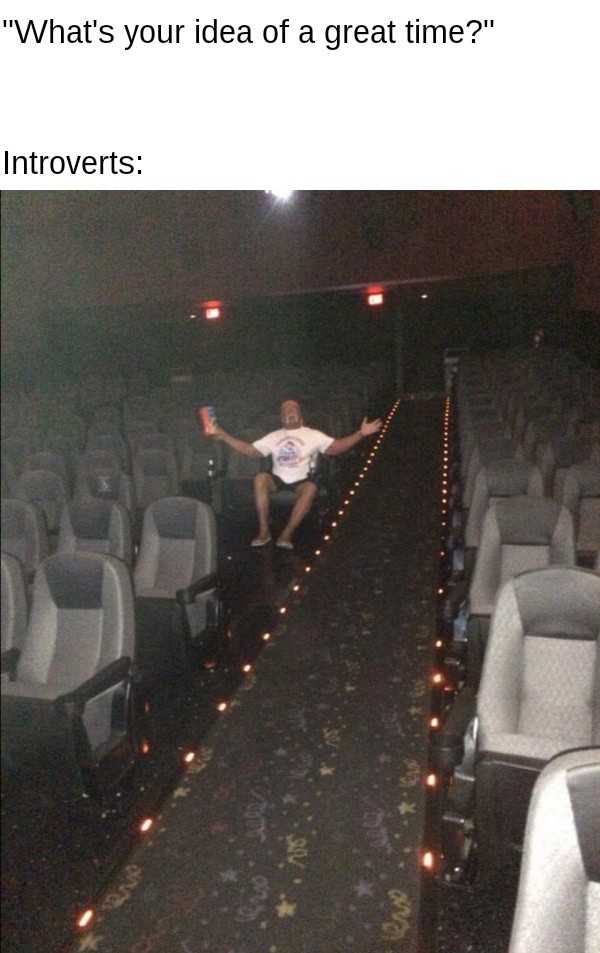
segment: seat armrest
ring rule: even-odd
[[[461,606],[467,598],[469,589],[469,582],[461,578],[449,587],[444,603],[443,614],[446,621],[451,622],[458,612]]]
[[[67,705],[71,704],[84,707],[87,702],[123,681],[131,675],[132,663],[130,657],[123,657],[111,663],[74,690],[58,697],[56,700],[58,705]]]
[[[189,587],[176,591],[176,600],[182,606],[188,605],[194,602],[196,596],[202,593],[219,587],[219,575],[215,572],[199,579],[192,583]]]
[[[456,697],[448,718],[439,733],[432,738],[432,755],[434,767],[444,773],[449,773],[462,762],[465,751],[465,734],[469,724],[476,713],[476,694],[470,687],[465,687]]]

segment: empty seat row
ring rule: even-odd
[[[81,502],[71,502],[64,505],[60,517],[56,546],[57,552],[70,553],[78,551],[91,551],[102,552],[116,556],[130,565],[132,560],[132,542],[131,521],[128,511],[118,503],[100,499],[88,499]],[[4,499],[1,505],[1,550],[19,559],[26,573],[33,573],[50,551],[46,522],[39,507],[32,503],[20,500]]]
[[[551,567],[525,572],[511,578],[502,586],[493,612],[479,690],[465,689],[458,695],[435,748],[437,767],[449,775],[443,812],[443,839],[450,865],[460,867],[469,853],[463,839],[476,837],[479,868],[489,871],[502,861],[502,855],[517,850],[521,844],[532,785],[547,761],[568,750],[600,745],[600,574],[585,569]]]
[[[216,527],[213,513],[207,505],[183,497],[160,500],[146,511],[142,543],[133,576],[124,562],[113,556],[82,550],[47,557],[36,570],[29,614],[22,566],[13,555],[2,553],[2,709],[3,751],[9,768],[22,771],[41,760],[62,771],[61,759],[67,758],[73,783],[84,784],[82,773],[97,767],[110,751],[133,746],[135,710],[139,713],[142,695],[158,685],[164,689],[182,670],[191,652],[204,651],[213,641],[218,652],[222,631],[221,591],[217,569]],[[131,707],[131,694],[137,692],[137,709]]]
[[[463,873],[476,843],[479,870],[489,872],[499,864],[503,853],[520,850],[532,786],[546,762],[573,749],[600,745],[600,530],[598,519],[600,475],[594,442],[569,433],[566,414],[560,437],[553,430],[555,420],[545,433],[540,408],[527,415],[523,401],[500,401],[490,388],[495,359],[489,358],[480,366],[473,364],[458,375],[457,412],[465,423],[455,446],[451,545],[457,545],[447,580],[445,660],[449,684],[441,730],[434,739],[433,760],[443,776],[442,836],[447,872]],[[545,440],[535,443],[536,456],[524,440],[530,423]],[[527,357],[522,358],[518,374],[527,373]],[[545,403],[547,415],[557,411],[551,400]],[[502,383],[515,378],[509,373],[496,379]],[[577,567],[577,558],[596,571]],[[600,825],[596,817],[596,837],[600,837]]]

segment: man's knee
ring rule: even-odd
[[[317,494],[317,488],[315,484],[310,482],[304,484],[298,488],[298,497],[304,499],[308,502],[312,502]]]
[[[271,485],[271,477],[269,473],[265,472],[260,472],[255,475],[254,480],[254,484],[257,489],[269,489]]]

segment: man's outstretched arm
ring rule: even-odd
[[[369,422],[365,416],[362,422],[360,429],[354,433],[342,438],[336,438],[325,452],[325,455],[333,456],[341,454],[351,449],[355,446],[363,439],[376,433],[381,429],[382,421],[379,419]]]
[[[222,441],[239,453],[251,457],[263,457],[260,451],[250,443],[232,436],[226,432],[216,424],[212,424],[209,430],[206,431],[206,435]]]

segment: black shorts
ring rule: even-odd
[[[277,491],[284,489],[294,490],[299,486],[305,483],[312,483],[318,487],[318,483],[315,478],[308,476],[301,480],[290,483],[287,483],[278,476],[271,472],[270,474],[275,484]]]

